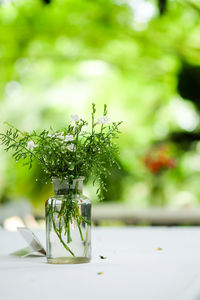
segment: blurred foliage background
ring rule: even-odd
[[[112,169],[112,175],[108,180],[109,189],[105,196],[105,201],[121,201],[141,208],[153,205],[176,207],[186,207],[197,206],[200,201],[200,143],[199,139],[200,89],[200,1],[184,0],[77,0],[0,0],[0,132],[6,129],[5,121],[23,130],[40,130],[52,126],[58,129],[69,121],[71,113],[77,113],[84,117],[89,117],[92,102],[96,103],[99,116],[101,116],[104,102],[108,104],[109,114],[113,121],[123,120],[121,137],[118,141],[121,153],[119,160],[121,170]],[[51,185],[40,183],[40,170],[36,167],[29,171],[1,149],[0,154],[0,203],[27,197],[34,205],[35,209],[43,207],[44,202],[52,193]],[[93,201],[97,201],[95,194],[90,184],[87,189]]]

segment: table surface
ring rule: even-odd
[[[56,265],[46,264],[46,257],[33,257],[19,258],[8,255],[12,252],[27,246],[19,233],[0,230],[0,300],[8,300],[57,299],[82,300],[125,299],[144,300],[200,300],[200,228],[194,227],[110,227],[93,228],[92,236],[93,256],[91,263],[72,265]],[[45,231],[38,231],[37,235],[44,245]],[[99,255],[104,255],[107,259],[100,259]],[[159,246],[163,250],[158,250]]]

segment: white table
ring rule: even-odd
[[[18,233],[14,233],[0,230],[0,300],[35,300],[43,299],[47,300],[51,299],[80,300],[102,300],[106,299],[113,300],[123,299],[144,300],[200,300],[200,228],[188,227],[176,228],[158,227],[160,228],[143,227],[137,228],[131,227],[105,228],[93,228],[93,258],[91,263],[75,265],[52,265],[46,263],[45,257],[35,258],[22,258],[12,257],[7,254],[27,245]],[[45,233],[41,231],[36,233],[41,241],[44,243]],[[104,255],[108,259],[101,260],[98,255]],[[163,250],[156,250],[160,246]],[[104,272],[99,276],[97,272]]]

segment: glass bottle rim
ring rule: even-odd
[[[65,177],[62,179],[59,178],[61,177],[52,176],[54,177],[51,177],[52,182],[54,180],[59,180],[61,182],[69,180],[69,177]],[[86,178],[84,176],[80,176],[76,178],[73,178],[73,182],[75,180],[82,181]]]

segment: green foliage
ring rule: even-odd
[[[104,180],[109,174],[109,168],[117,163],[115,157],[118,152],[118,148],[113,140],[117,138],[119,133],[119,126],[122,122],[114,122],[110,124],[110,120],[107,116],[107,106],[104,104],[104,109],[103,116],[97,120],[95,114],[96,111],[95,104],[92,104],[92,112],[91,116],[92,122],[91,127],[91,131],[85,129],[89,124],[77,115],[72,115],[72,119],[71,123],[60,131],[55,131],[51,128],[50,130],[44,130],[40,133],[33,131],[32,133],[24,132],[14,128],[10,125],[6,133],[0,133],[0,138],[3,145],[5,145],[5,151],[13,150],[13,158],[17,161],[24,159],[26,164],[31,168],[34,161],[38,162],[46,178],[50,179],[55,176],[61,180],[67,178],[71,181],[76,178],[83,176],[87,181],[91,176],[95,182],[98,181],[99,187],[97,190],[100,200],[103,198],[103,191],[106,189]]]

